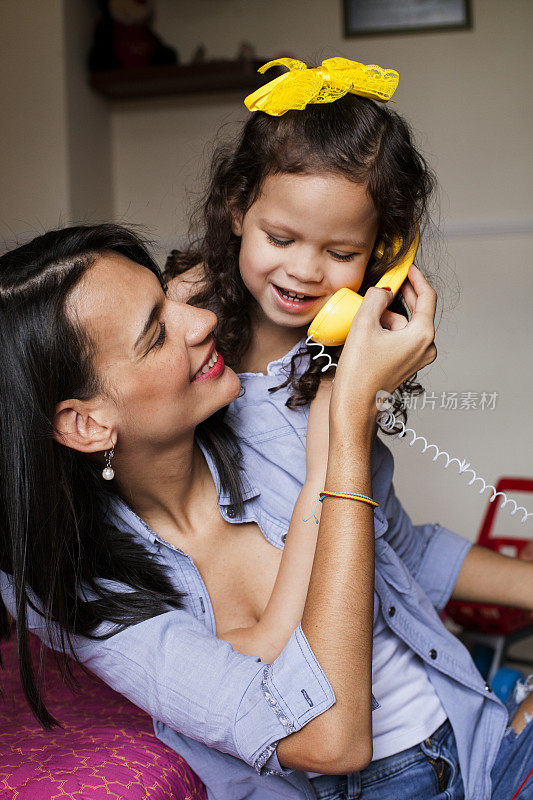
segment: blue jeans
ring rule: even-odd
[[[392,756],[371,762],[365,769],[357,773],[339,776],[329,775],[312,778],[311,782],[318,800],[412,800],[417,797],[426,800],[464,800],[464,787],[460,773],[454,733],[447,719],[431,736],[419,744]],[[533,800],[533,774],[528,778],[533,768],[533,719],[518,736],[510,727],[504,736],[491,774],[492,782],[492,800]],[[510,721],[513,717],[518,704],[513,695],[506,703]]]

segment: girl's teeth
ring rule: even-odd
[[[296,293],[292,291],[288,290],[281,289],[281,286],[280,288],[280,293],[284,296],[290,299],[295,299],[300,300],[304,299],[307,295],[300,293]]]

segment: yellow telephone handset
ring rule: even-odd
[[[347,288],[342,288],[331,297],[310,324],[308,331],[308,336],[318,343],[327,346],[337,346],[345,343],[353,319],[363,300],[363,296]],[[375,285],[379,288],[389,286],[395,295],[406,278],[409,268],[413,262],[418,248],[419,236],[417,232],[410,249],[402,260],[388,271]],[[400,239],[394,241],[394,253],[398,252],[401,245]]]

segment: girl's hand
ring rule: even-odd
[[[437,352],[434,342],[434,321],[436,306],[436,293],[418,269],[413,265],[409,268],[408,279],[401,290],[411,314],[410,320],[388,311],[386,307],[392,299],[392,293],[384,289],[369,288],[353,321],[339,361],[332,394],[331,413],[332,420],[360,412],[376,416],[377,408],[375,402],[376,393],[381,390],[391,393],[404,381],[422,368],[435,360]]]

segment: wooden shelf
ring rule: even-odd
[[[252,91],[279,74],[275,69],[268,70],[268,77],[260,75],[256,70],[268,59],[243,62],[224,60],[210,61],[194,64],[149,67],[136,70],[114,70],[94,72],[89,73],[91,87],[97,92],[110,99],[142,98],[242,90]]]

